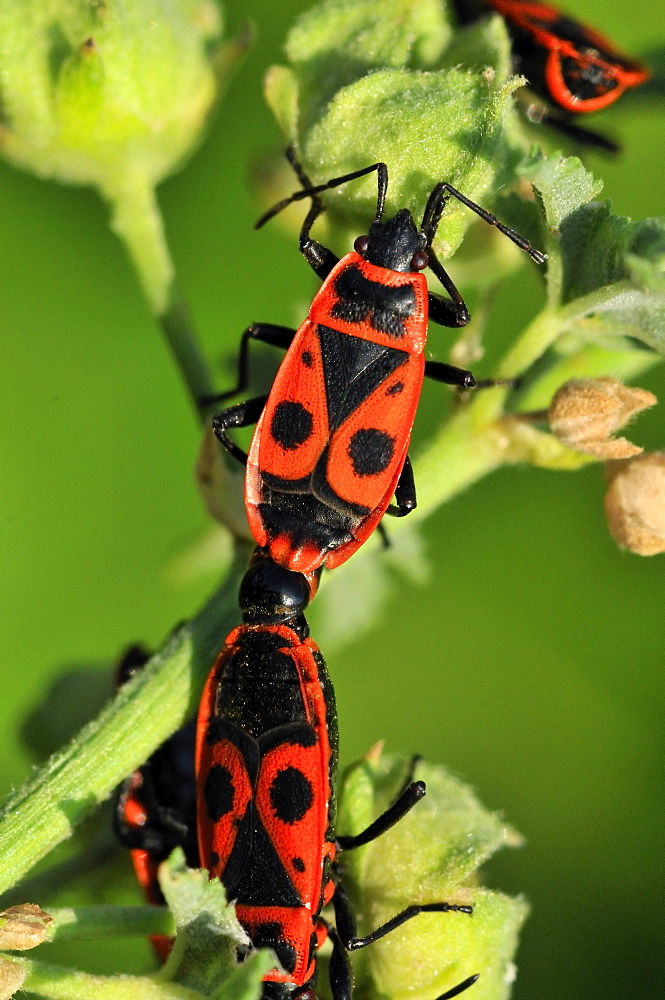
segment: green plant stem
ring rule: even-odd
[[[172,287],[168,306],[157,318],[184,382],[198,414],[203,417],[205,408],[200,401],[207,397],[213,397],[217,391],[211,371],[192,328],[189,311],[176,289]]]
[[[175,936],[175,925],[172,913],[164,906],[124,906],[101,905],[67,908],[56,908],[47,910],[54,919],[48,930],[48,939],[53,942],[94,939],[115,936],[146,936],[154,934]]]
[[[512,379],[520,376],[548,350],[561,334],[590,315],[601,315],[608,310],[617,309],[617,301],[622,294],[627,295],[637,290],[632,282],[625,280],[596,289],[587,295],[575,299],[566,305],[555,308],[546,308],[537,315],[507,352],[500,364],[497,373],[498,378]],[[502,399],[498,396],[493,399],[502,404]]]
[[[200,1000],[200,994],[172,982],[159,981],[147,976],[122,976],[110,977],[98,976],[52,965],[31,959],[2,955],[3,961],[10,961],[22,967],[27,974],[21,989],[51,1000]]]
[[[161,213],[157,204],[153,180],[143,171],[128,169],[117,173],[112,184],[107,180],[103,188],[112,208],[111,227],[125,245],[135,266],[153,314],[159,316],[167,310],[174,277],[174,269],[166,241]]]
[[[54,847],[69,836],[77,823],[111,794],[113,788],[150,755],[193,711],[203,682],[229,630],[238,620],[236,593],[238,581],[247,563],[248,548],[239,546],[228,578],[196,617],[181,629],[135,678],[126,684],[95,720],[87,725],[68,747],[52,756],[25,785],[9,797],[0,813],[0,841],[3,845],[3,866],[0,872],[0,892],[9,888]]]
[[[510,348],[500,363],[497,372],[497,378],[512,379],[521,376],[554,342],[561,331],[563,318],[560,310],[544,308],[526,328]]]
[[[500,422],[486,422],[481,408],[486,402],[481,396],[504,392],[500,389],[483,390],[468,405],[463,405],[440,429],[414,463],[414,470],[418,487],[418,506],[414,514],[418,519],[427,517],[431,512],[460,492],[510,459],[509,441]]]
[[[127,171],[113,187],[106,185],[105,192],[113,208],[111,223],[113,229],[125,245],[135,266],[152,312],[160,326],[197,412],[201,413],[200,399],[214,395],[217,390],[207,361],[192,327],[189,312],[175,285],[175,273],[165,236],[162,218],[157,202],[153,184],[144,173]]]
[[[2,906],[6,907],[37,898],[52,898],[65,888],[70,889],[82,882],[88,880],[90,871],[109,865],[118,857],[118,843],[112,836],[109,822],[107,835],[103,842],[96,843],[61,862],[53,864],[2,895]]]

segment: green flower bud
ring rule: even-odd
[[[509,163],[516,161],[516,149],[506,137],[515,133],[512,94],[524,81],[511,75],[510,44],[501,18],[454,30],[441,3],[392,0],[378,5],[368,0],[350,6],[341,0],[328,0],[303,16],[293,28],[285,45],[289,67],[272,67],[266,79],[266,97],[288,141],[294,144],[306,172],[316,184],[383,159],[389,166],[388,213],[407,206],[419,222],[429,193],[438,182],[446,180],[474,199],[484,197]],[[365,228],[376,206],[376,177],[372,175],[324,194],[332,226],[343,230],[345,242]],[[439,227],[435,249],[446,258],[455,251],[470,220],[469,211],[451,198]]]
[[[420,914],[360,953],[355,967],[358,997],[381,995],[396,1000],[431,1000],[473,974],[480,974],[472,992],[476,1000],[504,1000],[509,994],[514,971],[512,963],[518,932],[528,910],[525,902],[478,886],[476,869],[502,846],[518,846],[522,839],[499,816],[486,810],[468,787],[439,766],[419,762],[415,777],[426,780],[427,794],[401,821],[371,844],[343,855],[344,884],[350,894],[355,912],[362,915],[359,932],[364,935],[413,903],[446,902],[473,906],[473,916],[458,912]],[[348,770],[342,785],[339,831],[358,833],[395,799],[406,771],[408,761],[374,752]]]
[[[158,313],[164,310],[173,270],[164,243],[161,220],[154,200],[154,187],[181,162],[196,144],[217,90],[210,49],[222,30],[218,10],[212,0],[143,0],[137,5],[111,0],[7,0],[0,10],[0,72],[3,121],[0,136],[0,151],[12,162],[41,176],[69,183],[94,185],[113,205],[113,227],[127,243],[140,272],[151,303]]]

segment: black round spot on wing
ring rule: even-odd
[[[301,358],[304,365],[309,368],[313,366],[313,357],[310,351],[306,350],[302,352]]]
[[[302,819],[311,807],[314,800],[314,794],[310,781],[298,768],[288,767],[277,773],[270,787],[270,801],[276,815],[283,823],[292,824]]]
[[[400,394],[404,389],[404,383],[400,381],[397,381],[386,389],[385,396],[392,396]]]
[[[383,431],[374,428],[358,430],[352,437],[349,443],[348,452],[355,474],[362,477],[378,475],[386,469],[392,459],[394,451],[394,439]]]
[[[298,872],[303,873],[306,867],[304,860],[300,857],[292,857],[292,865]]]
[[[216,764],[211,767],[204,784],[204,798],[208,817],[211,821],[216,822],[232,810],[234,801],[234,787],[231,774],[226,767]]]
[[[273,440],[287,450],[294,450],[304,443],[311,435],[313,428],[313,418],[311,413],[301,404],[297,402],[285,401],[278,404],[274,411],[270,429]]]
[[[209,857],[209,861],[210,867],[214,868],[219,864],[220,858],[219,854],[215,851],[211,851]]]

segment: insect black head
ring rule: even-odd
[[[264,555],[258,555],[254,560],[241,581],[239,592],[239,602],[245,622],[252,624],[275,624],[288,621],[302,614],[311,599],[310,585],[303,574],[285,569]]]
[[[418,231],[409,209],[400,209],[394,217],[385,221],[374,221],[370,227],[365,250],[363,254],[368,261],[377,266],[400,272],[410,272],[419,268],[420,257],[414,267],[413,258],[425,249],[425,237]]]

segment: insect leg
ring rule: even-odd
[[[564,114],[559,114],[552,109],[531,105],[526,112],[527,118],[535,124],[545,124],[572,141],[588,147],[596,148],[610,154],[615,154],[619,152],[621,147],[614,141],[603,134],[578,125],[571,121]]]
[[[204,397],[198,401],[199,407],[203,410],[215,403],[220,403],[247,389],[249,382],[249,345],[251,340],[258,340],[268,345],[287,350],[297,332],[293,328],[264,323],[257,323],[246,328],[241,337],[237,361],[237,383],[232,389],[211,397]]]
[[[436,1000],[452,1000],[452,998],[457,996],[475,983],[479,978],[479,974],[475,974],[457,985],[450,990],[439,996]]]
[[[445,902],[426,904],[413,904],[405,909],[364,937],[358,937],[356,933],[356,921],[346,893],[342,885],[338,882],[332,899],[335,915],[337,930],[344,946],[349,951],[359,950],[373,943],[421,913],[430,912],[460,912],[468,915],[472,914],[473,910],[472,906],[452,904]]]
[[[247,464],[247,454],[229,438],[225,431],[230,428],[242,428],[257,422],[269,396],[266,395],[254,398],[226,409],[215,415],[212,419],[213,430],[217,438],[227,451],[243,465]]]
[[[425,375],[436,381],[464,389],[474,388],[479,389],[498,387],[519,388],[520,379],[476,379],[471,372],[442,362],[428,361],[425,364]]]
[[[392,516],[399,517],[405,516],[417,507],[416,491],[412,465],[408,453],[399,478],[395,492],[395,504],[391,504],[386,510],[386,513]]]
[[[146,801],[146,815],[152,817],[152,821],[136,827],[126,820],[127,801],[134,794],[133,775],[124,781],[119,790],[113,820],[114,832],[119,842],[126,848],[144,850],[156,857],[167,857],[171,850],[182,843],[187,833],[187,826],[175,816],[171,810],[166,810],[153,806],[152,810]],[[144,780],[141,790],[145,799],[154,799],[154,794],[150,796],[148,790],[148,780],[143,766],[142,773]]]
[[[429,319],[438,324],[450,328],[458,328],[466,326],[470,320],[470,315],[467,307],[461,295],[452,280],[430,248],[428,255],[430,259],[429,265],[431,269],[448,292],[451,298],[446,299],[432,292],[428,292],[429,312]]]
[[[425,361],[425,376],[434,380],[446,384],[455,386],[466,389],[475,387],[477,383],[475,378],[470,371],[458,368],[447,363],[434,361]]]
[[[355,836],[336,836],[337,847],[341,850],[351,850],[362,846],[376,839],[398,822],[405,815],[426,795],[426,784],[422,781],[414,781],[410,781],[403,789],[394,803],[361,833]]]
[[[299,245],[301,252],[314,271],[322,280],[326,278],[339,259],[327,247],[313,239],[310,234],[315,221],[324,209],[323,203],[318,196],[325,191],[376,171],[378,180],[376,219],[380,219],[384,210],[388,179],[388,173],[386,163],[378,162],[367,167],[331,179],[322,185],[313,185],[297,159],[293,147],[289,147],[285,153],[303,187],[275,205],[257,220],[255,228],[261,228],[264,224],[290,204],[308,198],[313,202],[301,228]]]
[[[333,1000],[351,1000],[352,994],[352,981],[349,960],[339,934],[334,926],[325,921],[332,948],[329,966],[329,979]]]
[[[427,252],[430,253],[430,247],[443,211],[447,202],[451,196],[455,198],[484,220],[487,224],[496,228],[520,248],[529,254],[536,263],[542,264],[547,259],[546,255],[531,246],[529,241],[513,230],[501,223],[498,218],[468,198],[448,183],[442,182],[436,186],[430,194],[423,218],[422,229],[427,236],[428,242]]]

